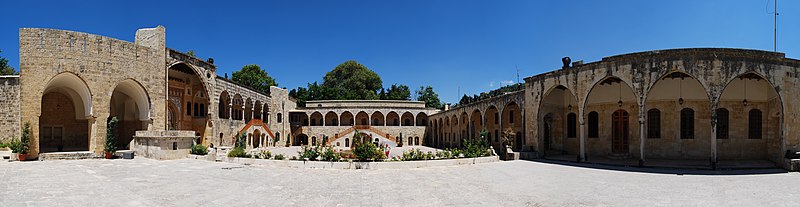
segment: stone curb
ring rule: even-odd
[[[341,162],[313,161],[281,160],[275,160],[244,158],[230,158],[226,157],[221,159],[222,162],[235,163],[250,165],[272,166],[281,167],[309,169],[407,169],[451,166],[468,165],[484,163],[499,162],[500,160],[498,156],[491,156],[487,157],[450,159],[415,161],[399,161],[377,162],[353,162],[355,161]],[[209,160],[207,156],[197,155],[189,155],[188,159],[194,159]]]

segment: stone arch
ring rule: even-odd
[[[230,117],[230,97],[227,91],[222,91],[219,97],[218,104],[218,117],[224,119],[229,119]]]
[[[328,126],[339,126],[339,123],[338,116],[334,111],[330,111],[325,114],[325,125]]]
[[[369,116],[366,112],[362,111],[361,111],[357,113],[355,118],[356,124],[357,125],[369,125]]]
[[[767,78],[756,71],[748,71],[727,80],[717,100],[712,104],[716,108],[725,108],[729,110],[729,139],[717,139],[717,148],[716,157],[721,160],[738,159],[764,159],[778,163],[782,160],[785,146],[783,141],[784,103],[778,88]],[[762,130],[759,138],[749,137],[750,122],[757,120],[750,120],[749,112],[755,109],[763,113],[759,119]]]
[[[309,125],[312,126],[322,126],[324,125],[324,121],[322,113],[318,111],[314,111],[310,116],[310,121]]]
[[[500,126],[500,112],[497,107],[493,105],[489,105],[484,113],[485,120],[484,124],[487,131],[490,132],[491,136],[489,136],[489,143],[496,148],[500,149],[501,145],[500,133],[502,133]]]
[[[583,112],[594,111],[598,112],[598,127],[599,137],[595,138],[585,139],[585,152],[589,157],[596,156],[604,156],[612,153],[612,144],[618,143],[622,143],[628,147],[622,147],[628,151],[624,153],[614,152],[620,156],[632,156],[640,158],[640,153],[633,154],[630,152],[639,152],[641,143],[639,125],[632,121],[628,121],[621,125],[613,125],[612,116],[616,112],[622,110],[626,113],[631,114],[638,114],[639,108],[639,100],[635,90],[624,80],[615,76],[606,76],[594,84],[586,95],[583,103],[581,107]],[[627,130],[626,133],[612,133],[615,126],[617,126]],[[611,142],[619,139],[614,139],[613,135],[618,135],[622,137],[623,142]]]
[[[401,121],[401,126],[414,126],[414,120],[415,122],[414,116],[413,114],[409,112],[406,112],[402,114],[401,118],[402,122]]]
[[[565,117],[571,113],[578,114],[578,100],[573,91],[564,85],[557,84],[549,88],[544,94],[545,94],[538,104],[536,128],[540,129],[535,135],[538,143],[543,143],[537,148],[541,151],[544,152],[546,156],[551,155],[574,155],[576,156],[580,154],[580,141],[578,136],[572,137],[566,136],[567,128],[569,123],[563,122],[569,120],[562,120],[561,117]]]
[[[344,111],[340,116],[340,125],[343,126],[353,126],[355,122],[355,121],[354,117],[352,113],[348,111]]]
[[[521,150],[524,144],[524,137],[516,137],[518,131],[522,131],[522,127],[523,123],[522,118],[522,111],[520,106],[514,101],[509,101],[511,102],[506,103],[502,110],[502,120],[500,128],[505,132],[506,130],[511,129],[510,134],[515,134],[513,142],[513,148],[517,150]]]
[[[262,105],[261,100],[256,100],[253,106],[253,118],[256,119],[261,119],[262,117]]]
[[[427,114],[423,112],[419,112],[416,116],[416,125],[419,126],[427,126],[428,120],[427,122],[428,116]]]
[[[232,110],[232,114],[231,116],[233,120],[243,120],[244,104],[244,102],[241,95],[239,94],[235,94],[233,98]]]
[[[386,119],[386,125],[389,126],[400,126],[400,118],[397,112],[393,111],[391,111],[387,114]]]
[[[253,117],[253,103],[252,99],[248,97],[245,102],[244,109],[244,118],[245,122],[249,122]]]
[[[379,111],[376,111],[372,113],[370,117],[371,117],[371,125],[374,126],[386,126],[384,114]]]
[[[470,130],[473,135],[477,137],[480,136],[481,131],[485,129],[485,126],[483,122],[483,116],[481,111],[475,108],[470,116],[470,121],[469,119],[471,129]],[[488,142],[489,137],[482,137]]]
[[[118,121],[116,134],[118,140],[117,145],[118,149],[129,149],[129,145],[136,131],[145,130],[150,122],[150,98],[143,86],[133,79],[126,79],[117,83],[112,92],[109,107],[109,117],[117,117]]]
[[[78,76],[70,72],[63,72],[50,79],[44,89],[39,103],[41,108],[38,112],[38,129],[32,129],[34,132],[32,136],[31,155],[37,152],[70,151],[85,151],[89,150],[90,144],[90,139],[89,134],[93,126],[89,117],[93,116],[92,97],[93,95],[85,81]]]
[[[645,131],[640,131],[639,138],[644,142],[640,144],[640,156],[659,159],[707,159],[712,153],[712,135],[711,116],[703,116],[703,114],[712,115],[711,98],[702,82],[695,77],[682,71],[672,71],[652,81],[644,96],[644,111],[658,109],[658,116],[659,138],[648,139]],[[680,112],[687,108],[692,109],[695,115],[692,122],[694,135],[692,139],[685,139],[680,136],[680,130],[667,130],[670,129],[679,129],[681,125],[677,122],[661,122],[661,120],[680,120]],[[649,121],[643,125],[646,130],[650,125]]]

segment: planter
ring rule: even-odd
[[[26,161],[27,155],[27,154],[18,154],[19,161]]]
[[[105,152],[105,159],[111,159],[113,157],[113,153],[107,152]]]

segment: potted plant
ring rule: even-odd
[[[8,147],[11,149],[12,153],[12,160],[20,158],[19,157],[20,147],[20,141],[17,139],[11,139],[9,143],[8,142]]]
[[[116,117],[110,117],[107,123],[106,137],[105,146],[104,150],[106,159],[111,159],[116,151],[117,150],[116,146],[117,142],[115,131],[116,131],[117,123],[118,121]]]
[[[19,159],[20,161],[24,161],[26,160],[30,142],[30,125],[27,121],[23,126],[22,136],[19,145],[18,151],[19,155]]]

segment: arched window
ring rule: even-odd
[[[680,121],[680,127],[681,139],[693,139],[694,137],[694,113],[693,109],[689,108],[685,108],[681,110]]]
[[[498,142],[499,140],[498,136],[499,138],[499,135],[498,130],[495,130],[494,135],[494,142]]]
[[[280,141],[280,132],[276,132],[275,134],[275,138],[274,142],[276,142]]]
[[[419,141],[419,137],[415,137],[415,145],[420,145]]]
[[[345,147],[350,147],[350,142],[349,138],[346,138],[345,141]]]
[[[575,113],[569,113],[567,116],[567,137],[570,138],[575,138],[577,133],[576,132],[576,126],[577,118]]]
[[[654,108],[649,110],[648,109],[647,116],[647,134],[648,138],[661,138],[660,127],[661,129],[660,120],[660,110]]]
[[[201,117],[205,117],[205,113],[206,115],[205,110],[206,112],[205,108],[205,104],[201,103],[200,105],[200,109],[199,116]]]
[[[282,123],[282,115],[283,114],[279,113],[277,115],[277,121],[278,123]]]
[[[751,139],[761,139],[762,135],[762,113],[760,110],[756,109],[751,109],[749,112],[749,117],[748,132],[749,136],[747,136]]]
[[[407,126],[411,125],[410,119],[405,119],[404,122],[405,123],[402,125]]]
[[[194,112],[194,116],[196,117],[199,116],[199,107],[198,103],[194,103],[194,110],[193,108]]]
[[[717,122],[716,123],[716,138],[719,139],[728,139],[729,137],[729,112],[727,109],[723,108],[717,108],[716,111]]]
[[[512,124],[514,123],[514,112],[515,111],[511,110],[509,112],[509,123]]]
[[[588,121],[588,137],[591,138],[595,138],[599,137],[598,128],[598,113],[594,111],[593,111],[589,113],[587,119],[588,117],[587,123]]]
[[[190,116],[192,115],[192,106],[193,106],[191,102],[187,102],[187,105],[186,110],[187,114],[185,115]]]
[[[498,112],[495,112],[494,115],[494,124],[498,124],[499,122],[499,116]]]

